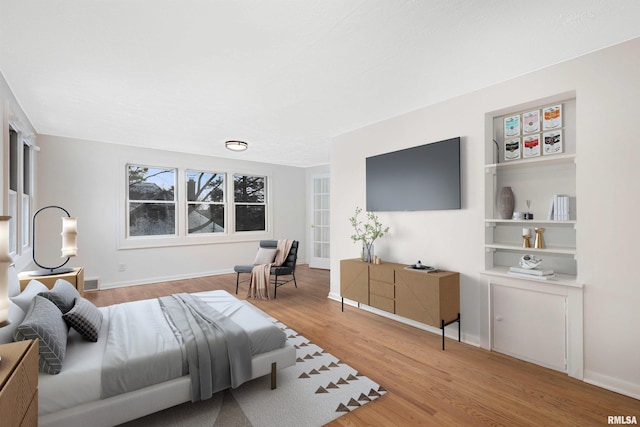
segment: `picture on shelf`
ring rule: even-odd
[[[523,113],[522,126],[523,124],[523,133],[526,134],[535,133],[540,131],[540,110],[534,110]]]
[[[563,146],[562,129],[557,131],[547,132],[543,133],[543,155],[549,155],[558,154],[563,152]]]
[[[505,160],[513,160],[520,159],[521,155],[521,151],[520,147],[521,139],[519,138],[514,138],[512,139],[505,140],[504,145]]]
[[[531,135],[523,137],[523,158],[528,158],[533,157],[540,156],[541,152],[540,147],[540,134],[534,134],[536,135]]]
[[[549,107],[543,109],[543,130],[555,129],[562,127],[562,104]]]
[[[520,115],[513,115],[515,116],[504,117],[504,134],[505,138],[520,135],[521,131]]]

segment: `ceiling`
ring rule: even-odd
[[[634,0],[540,0],[536,1],[490,0],[149,0],[0,0],[0,70],[38,133],[121,144],[306,167],[329,163],[329,145],[333,136],[639,36],[640,1]],[[225,139],[247,140],[250,149],[239,154],[224,149]]]

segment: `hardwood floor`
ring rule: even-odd
[[[405,426],[426,425],[449,426],[591,426],[608,425],[608,416],[620,415],[640,417],[640,401],[581,382],[561,373],[513,358],[448,339],[445,352],[441,351],[440,336],[349,306],[342,313],[340,303],[327,298],[329,291],[329,272],[300,265],[296,268],[297,289],[290,283],[278,289],[278,298],[270,301],[251,301],[258,307],[284,323],[386,388],[388,392],[385,396],[334,421],[330,426]],[[99,306],[160,296],[174,293],[224,289],[235,294],[235,274],[232,274],[89,292],[85,296]],[[241,285],[239,297],[245,298],[246,285]]]

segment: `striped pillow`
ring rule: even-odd
[[[13,337],[15,341],[39,339],[39,367],[40,371],[50,374],[58,374],[61,370],[66,351],[68,328],[62,317],[59,309],[50,301],[40,296],[35,296],[24,319],[14,332]]]
[[[93,342],[97,342],[100,329],[102,324],[103,316],[99,309],[89,301],[81,297],[75,300],[75,306],[61,317],[86,340]]]

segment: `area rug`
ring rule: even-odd
[[[149,426],[197,426],[218,427],[235,426],[281,426],[310,427],[323,425],[380,397],[387,392],[384,388],[293,330],[273,319],[274,323],[287,333],[288,341],[296,348],[297,360],[295,365],[278,371],[277,386],[276,390],[270,390],[270,377],[266,376],[246,383],[236,389],[218,393],[208,400],[192,403],[187,403],[123,424],[128,427]]]

